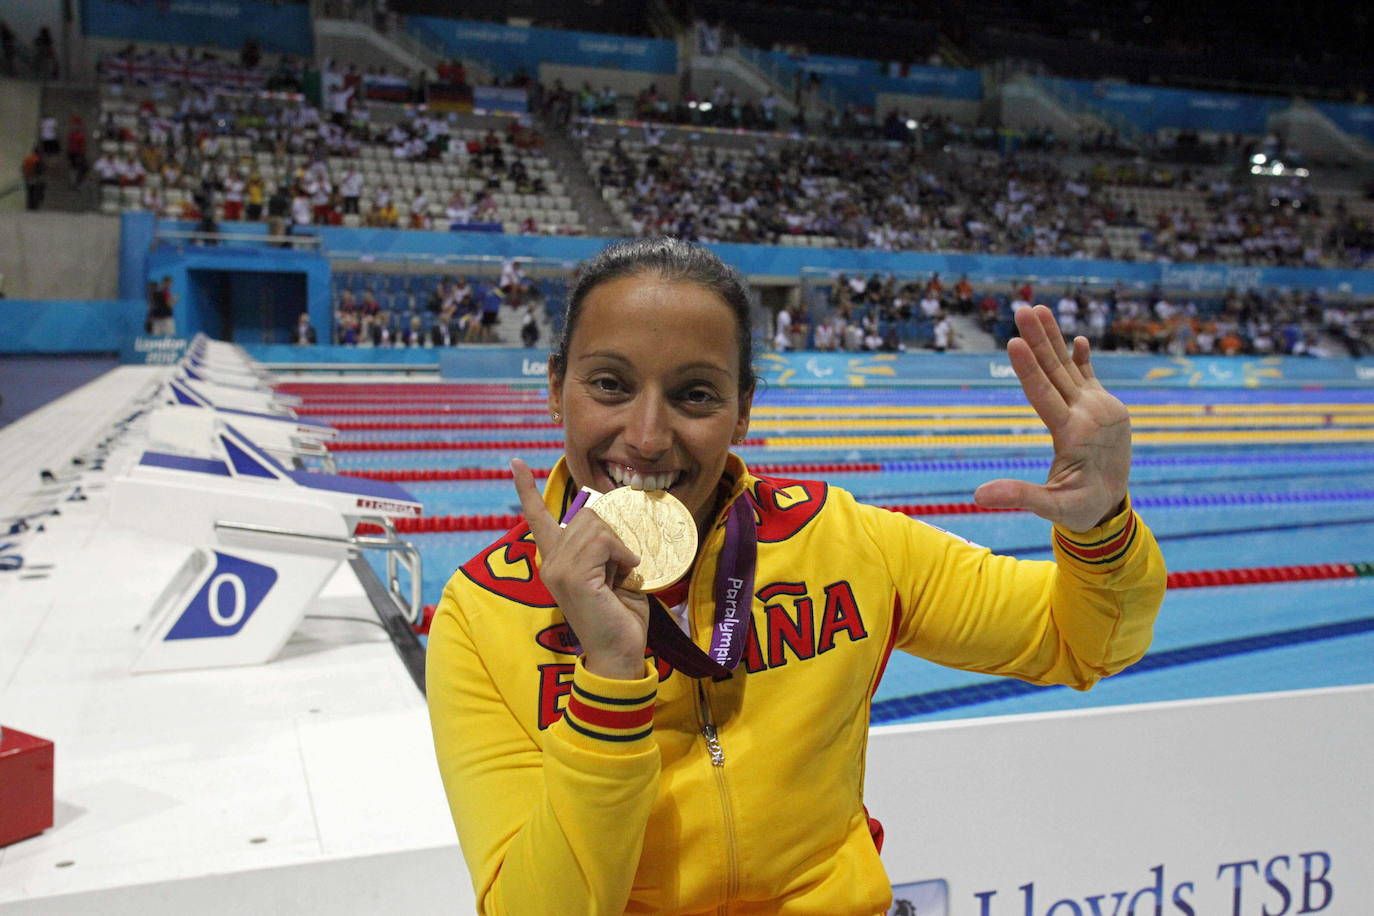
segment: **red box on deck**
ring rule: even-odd
[[[53,825],[54,746],[52,742],[5,726],[0,737],[0,848],[40,833]]]

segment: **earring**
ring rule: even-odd
[[[560,412],[556,410],[552,412],[552,418],[553,422],[557,423],[561,423],[561,416]]]

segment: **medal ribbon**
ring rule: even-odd
[[[725,523],[725,540],[719,555],[714,587],[715,615],[709,655],[696,645],[680,627],[658,598],[647,594],[650,608],[647,637],[648,646],[655,655],[689,677],[728,677],[742,657],[752,605],[757,554],[757,533],[749,498],[747,492],[735,500],[728,511]],[[563,519],[565,525],[586,501],[587,494],[579,493]]]

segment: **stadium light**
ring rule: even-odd
[[[917,127],[917,122],[913,119],[908,119],[905,123],[907,129],[911,130],[915,130]]]
[[[1252,156],[1251,162],[1256,165],[1263,165],[1266,163],[1267,159],[1266,155],[1262,153],[1257,153]]]

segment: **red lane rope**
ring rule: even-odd
[[[1284,582],[1309,581],[1363,577],[1374,574],[1374,563],[1352,564],[1351,563],[1258,567],[1178,572],[1168,575],[1168,589],[1268,584]],[[437,605],[427,605],[424,609],[423,623],[414,628],[418,634],[427,634]],[[1361,572],[1368,568],[1372,572]]]
[[[552,422],[536,422],[532,421],[516,422],[483,421],[461,422],[367,422],[352,421],[330,424],[340,431],[390,431],[413,430],[516,430],[557,429],[561,426]]]
[[[357,451],[457,450],[461,451],[482,450],[517,450],[562,449],[565,443],[560,440],[421,441],[338,442],[329,444],[330,452]]]
[[[530,389],[502,383],[466,384],[422,383],[321,383],[293,382],[276,385],[275,389],[281,392],[301,395],[346,396],[366,393],[370,395],[404,393],[427,394],[433,395],[446,394],[498,393],[515,394],[528,393]]]
[[[539,415],[547,413],[547,407],[518,405],[507,408],[491,407],[439,406],[432,408],[367,408],[299,407],[295,409],[298,415],[319,416],[443,416],[452,414],[481,416],[494,415]],[[486,405],[492,402],[482,401]]]
[[[471,531],[505,531],[519,522],[521,516],[506,514],[487,515],[429,516],[413,519],[395,519],[396,531],[404,533],[441,533]],[[1019,510],[987,509],[970,504],[951,503],[883,507],[893,511],[915,515],[960,514],[975,512],[1007,512]]]
[[[510,480],[513,474],[506,468],[448,468],[444,469],[358,469],[340,471],[347,476],[392,482],[455,481]],[[750,470],[755,474],[772,475],[848,472],[879,472],[882,468],[879,463],[810,463],[797,463],[762,464],[751,466]],[[548,477],[552,468],[534,468],[533,473],[536,478]]]
[[[524,394],[501,394],[497,393],[477,394],[417,393],[406,392],[403,399],[385,395],[352,394],[346,395],[309,395],[297,396],[304,404],[362,404],[380,408],[404,406],[408,404],[441,404],[445,403],[482,405],[487,404],[524,404],[547,403],[547,395],[543,392],[530,391]]]
[[[1370,564],[1337,563],[1333,564],[1316,564],[1187,571],[1170,573],[1167,578],[1167,588],[1183,588],[1262,584],[1285,582],[1356,578],[1362,575],[1360,568]]]
[[[455,450],[465,451],[478,450],[527,450],[563,448],[564,441],[554,440],[405,441],[347,442],[331,443],[328,448],[332,452],[355,451]],[[765,439],[743,439],[742,446],[761,446],[765,444]]]

